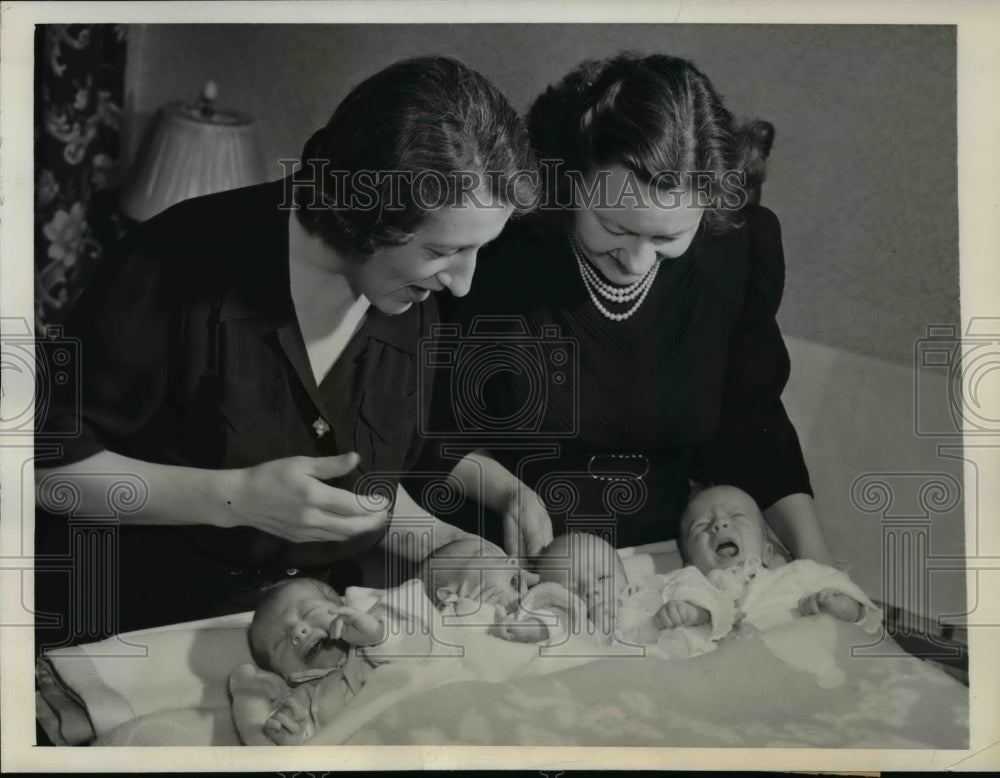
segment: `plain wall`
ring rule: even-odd
[[[955,29],[948,26],[659,25],[428,25],[145,25],[131,28],[127,80],[127,109],[131,148],[146,119],[165,101],[195,97],[208,79],[218,82],[221,104],[255,116],[270,178],[282,175],[277,159],[297,157],[304,139],[326,121],[338,101],[361,79],[399,58],[430,53],[454,55],[492,79],[520,111],[526,109],[536,94],[583,59],[605,56],[622,49],[675,54],[692,59],[713,81],[734,114],[771,120],[777,131],[763,202],[779,214],[783,227],[787,266],[786,292],[779,320],[786,334],[903,364],[912,364],[915,344],[930,324],[959,323]]]

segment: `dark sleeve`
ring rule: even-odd
[[[66,321],[60,337],[66,343],[77,362],[67,382],[49,381],[42,390],[51,389],[51,400],[38,425],[37,445],[59,443],[55,458],[46,457],[41,466],[70,465],[114,446],[112,442],[126,440],[145,425],[163,401],[168,381],[172,334],[177,315],[164,300],[167,293],[164,264],[156,253],[141,249],[144,229],[138,226],[106,259]],[[40,344],[41,358],[48,360],[55,344],[48,342]]]
[[[771,211],[758,206],[751,208],[748,214],[750,263],[744,307],[733,329],[723,393],[719,429],[714,439],[698,450],[696,476],[705,483],[735,485],[748,492],[763,509],[791,493],[813,493],[796,431],[788,418],[780,398],[790,372],[789,357],[775,318],[782,297],[784,281],[784,261],[779,221]]]
[[[417,353],[416,394],[418,419],[410,446],[406,453],[403,464],[403,475],[404,485],[408,490],[406,474],[411,472],[437,472],[444,467],[437,453],[439,449],[434,440],[426,435],[433,424],[431,416],[436,375],[432,365],[427,364],[427,348],[440,322],[440,315],[437,300],[433,296],[420,306],[420,342]]]

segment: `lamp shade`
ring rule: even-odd
[[[185,199],[258,183],[264,179],[253,119],[240,113],[214,110],[210,101],[203,100],[197,104],[169,103],[162,108],[148,142],[140,151],[135,165],[121,194],[120,207],[125,216],[137,221],[145,221],[165,209]]]

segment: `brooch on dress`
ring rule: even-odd
[[[321,438],[330,430],[330,426],[326,420],[320,417],[313,422],[312,426],[318,439]]]

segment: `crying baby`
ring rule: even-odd
[[[687,566],[666,575],[652,575],[626,589],[619,603],[618,636],[630,642],[659,645],[673,655],[695,655],[712,650],[716,641],[745,625],[764,634],[801,616],[825,614],[875,633],[881,625],[882,612],[842,571],[804,559],[772,568],[773,550],[762,513],[752,497],[732,485],[706,488],[694,496],[682,514],[678,546]]]

